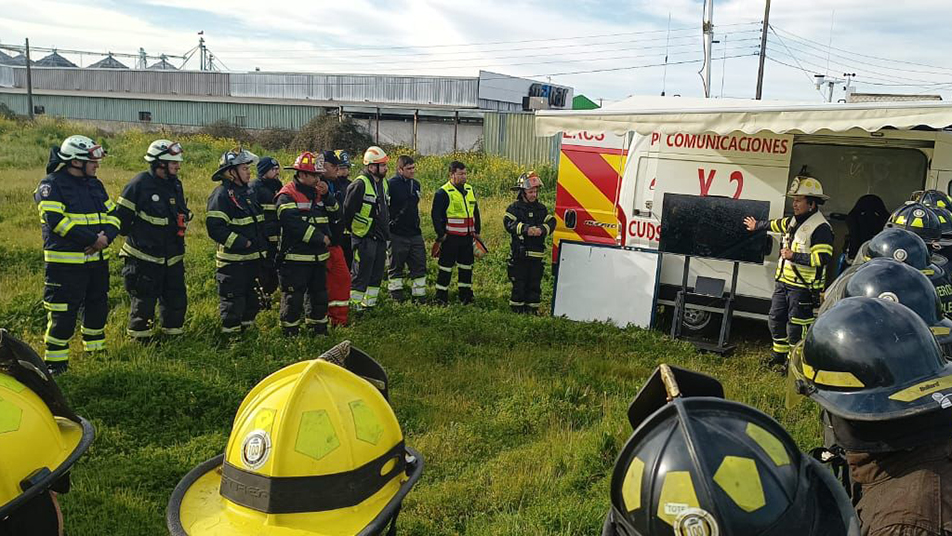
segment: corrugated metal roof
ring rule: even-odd
[[[478,78],[426,77],[383,75],[263,73],[232,73],[230,77],[230,95],[238,97],[244,96],[271,98],[355,102],[369,102],[387,104],[410,104],[477,107]]]
[[[87,68],[94,69],[98,68],[107,69],[129,69],[126,65],[117,60],[111,55],[88,66]]]
[[[895,102],[918,101],[942,101],[941,95],[900,94],[857,93],[851,93],[847,95],[847,103],[878,102]]]
[[[54,51],[51,54],[36,61],[35,66],[52,67],[77,68],[75,64]]]
[[[140,94],[146,94],[151,96],[170,95],[228,96],[228,75],[224,73],[185,71],[163,71],[104,69],[81,69],[37,68],[32,70],[32,82],[34,90],[59,90],[75,92],[94,92]],[[26,69],[15,69],[16,87],[22,88],[26,87]]]
[[[166,60],[163,59],[157,62],[152,65],[147,67],[148,70],[177,71],[175,70],[179,70]]]

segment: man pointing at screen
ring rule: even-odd
[[[768,229],[781,235],[780,258],[775,276],[776,282],[768,318],[768,324],[773,342],[770,366],[785,366],[789,349],[802,339],[814,320],[814,308],[819,305],[819,295],[825,285],[825,268],[832,258],[833,230],[818,208],[830,197],[823,194],[822,186],[817,179],[802,174],[794,178],[786,195],[793,198],[793,216],[760,222],[749,216],[744,219],[744,224],[750,232]]]

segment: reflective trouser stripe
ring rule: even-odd
[[[48,328],[46,333],[44,335],[44,343],[60,346],[68,346],[69,342],[68,340],[60,339],[52,336],[49,332],[49,328],[52,324],[48,324]]]
[[[283,321],[283,319],[280,323],[281,327],[286,328],[291,328],[300,326],[301,322],[301,320],[300,319],[292,322]]]
[[[240,323],[242,327],[251,327],[255,325],[255,320],[244,320]]]
[[[441,285],[438,283],[434,285],[436,290],[444,291],[448,290],[448,286]]]
[[[790,346],[787,339],[774,339],[772,347],[773,351],[779,353],[788,353],[790,350]]]
[[[526,303],[526,306],[532,308],[538,308],[540,305],[540,303]]]
[[[179,335],[184,334],[184,329],[180,327],[181,328],[170,328],[162,327],[162,332],[168,335]]]
[[[452,273],[453,269],[455,265],[448,266],[438,265],[439,270]]]
[[[83,326],[81,329],[82,334],[85,335],[91,336],[104,335],[105,332],[105,328],[99,329],[93,329]]]
[[[55,350],[47,349],[45,353],[45,361],[51,361],[49,362],[60,361],[68,361],[69,357],[69,352],[68,348],[66,349],[61,349]]]
[[[89,352],[100,351],[105,349],[105,339],[100,339],[98,340],[83,340],[84,351]]]
[[[328,307],[348,307],[350,303],[349,300],[342,300],[340,301],[329,301],[328,303]]]
[[[68,304],[64,303],[52,303],[43,301],[43,305],[48,311],[52,311],[63,312],[68,310]]]
[[[512,306],[523,306],[526,304],[523,302],[519,302],[511,300],[510,299],[509,304]]]
[[[473,286],[471,285],[473,284],[469,283],[458,282],[458,287],[461,288],[470,288]]]
[[[135,338],[144,338],[151,337],[154,333],[152,328],[144,330],[139,330],[127,329],[127,333],[130,337]]]
[[[305,320],[306,325],[328,324],[328,317],[326,316],[320,319],[311,319],[309,318]]]
[[[424,276],[414,279],[412,282],[412,296],[424,296],[426,293],[426,277]]]
[[[379,287],[368,287],[365,295],[363,301],[363,305],[367,307],[374,307],[377,302],[379,291]]]
[[[466,265],[459,263],[458,265],[459,269],[464,270],[472,270],[472,265]]]
[[[364,297],[364,292],[353,290],[351,291],[350,302],[351,304],[358,305],[362,304]]]
[[[241,325],[230,327],[222,326],[221,331],[223,333],[229,333],[240,332],[241,328]]]
[[[388,283],[388,290],[391,291],[401,290],[403,287],[403,278],[391,278]]]

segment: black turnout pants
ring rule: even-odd
[[[182,335],[187,306],[187,297],[185,279],[184,262],[180,261],[172,265],[159,264],[127,256],[122,272],[125,288],[130,296],[129,324],[127,330],[128,335],[134,338],[146,338],[154,335],[154,321],[156,305],[158,304],[162,331],[169,335]]]
[[[282,291],[280,314],[281,325],[285,332],[291,334],[298,332],[302,321],[302,312],[305,316],[304,323],[319,335],[327,333],[328,318],[327,314],[328,304],[328,295],[326,285],[326,261],[310,263],[287,261],[279,269],[280,286]],[[305,296],[309,297],[305,305]]]

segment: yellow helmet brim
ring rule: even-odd
[[[423,458],[417,451],[407,447],[406,451],[414,460],[407,463],[407,472],[393,479],[376,493],[356,506],[327,511],[285,514],[266,514],[232,503],[220,494],[223,454],[211,459],[198,466],[185,476],[172,493],[166,516],[167,526],[172,536],[224,536],[228,535],[309,536],[350,536],[376,534],[382,532],[398,510],[404,498],[422,474]]]

